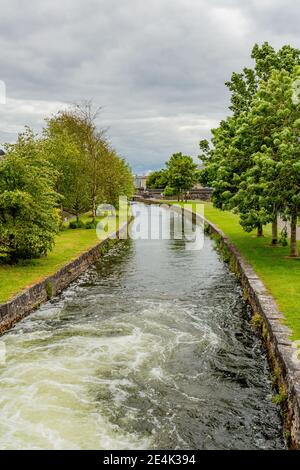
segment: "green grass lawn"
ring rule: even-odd
[[[280,309],[285,316],[286,322],[292,330],[294,340],[300,340],[300,259],[292,259],[288,258],[289,252],[289,247],[271,247],[271,227],[266,227],[264,238],[257,238],[254,232],[250,233],[244,232],[238,221],[238,216],[230,212],[223,212],[213,207],[211,203],[205,203],[204,214],[205,218],[212,222],[224,232],[252,266],[257,274],[260,276],[269,292],[273,295]]]
[[[28,261],[27,263],[14,265],[0,265],[0,303],[6,302],[16,294],[28,287],[48,276],[53,274],[70,261],[77,258],[80,254],[99,243],[95,229],[88,230],[84,228],[80,229],[67,229],[62,231],[57,235],[54,249],[45,257]],[[81,217],[82,222],[86,222],[92,219],[86,214]],[[114,232],[115,226],[110,226],[107,235]]]

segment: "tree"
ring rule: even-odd
[[[162,170],[151,172],[147,179],[147,188],[152,189],[165,189],[168,183],[168,176],[167,171],[166,169],[162,169]]]
[[[270,77],[274,70],[285,70],[291,73],[295,66],[300,64],[300,50],[287,45],[285,45],[277,52],[267,41],[260,46],[255,44],[251,53],[251,57],[254,61],[254,68],[244,68],[242,72],[238,73],[234,72],[230,80],[225,83],[231,93],[231,102],[230,109],[235,117],[241,113],[249,111],[251,107],[253,98],[257,91],[261,82],[266,82]]]
[[[107,157],[111,151],[109,143],[105,136],[105,129],[98,130],[96,126],[96,119],[98,118],[101,108],[94,109],[91,101],[87,101],[80,105],[76,105],[74,109],[65,113],[69,121],[72,125],[73,131],[78,140],[78,144],[81,149],[82,153],[86,155],[88,161],[89,177],[88,175],[89,182],[90,204],[92,211],[93,218],[95,219],[96,215],[97,206],[100,202],[104,202],[102,197],[104,184],[103,178],[104,172],[104,166],[107,160]]]
[[[300,139],[300,106],[298,101],[293,101],[293,84],[297,82],[300,78],[300,65],[291,73],[285,70],[273,72],[268,82],[263,86],[258,95],[263,104],[264,116],[272,126],[272,133],[270,141],[262,149],[260,154],[258,155],[259,161],[268,162],[265,166],[261,178],[267,181],[266,187],[273,197],[275,201],[280,197],[281,211],[290,219],[291,225],[291,256],[294,257],[298,256],[297,240],[297,225],[300,209],[300,147],[299,143]],[[270,175],[266,170],[269,166],[273,170]]]
[[[243,227],[247,230],[258,229],[258,235],[262,235],[262,226],[272,220],[273,232],[273,243],[277,242],[277,217],[281,206],[278,195],[274,195],[273,199],[266,197],[265,184],[259,176],[259,169],[256,165],[257,157],[264,145],[268,145],[272,135],[274,124],[270,119],[263,119],[263,109],[265,105],[259,100],[254,104],[259,89],[269,80],[274,70],[290,73],[300,61],[300,51],[289,46],[284,46],[277,52],[266,42],[261,47],[254,45],[251,57],[255,60],[254,69],[245,68],[241,73],[234,73],[231,78],[226,84],[231,92],[231,108],[233,115],[221,122],[219,128],[212,130],[213,135],[211,147],[206,141],[199,142],[202,153],[199,157],[203,160],[206,166],[199,177],[201,181],[213,187],[213,202],[218,208],[234,210],[240,214]]]
[[[99,110],[93,111],[91,103],[88,102],[82,106],[77,106],[73,109],[60,112],[47,122],[47,127],[43,133],[49,149],[49,157],[58,169],[61,176],[59,180],[59,190],[64,195],[63,208],[79,217],[80,213],[91,210],[95,219],[98,204],[106,202],[117,205],[120,194],[131,198],[134,190],[133,177],[130,169],[124,160],[120,158],[112,148],[105,136],[104,130],[97,130],[95,122]]]
[[[55,235],[58,231],[60,219],[56,207],[60,197],[54,189],[57,175],[54,169],[44,157],[40,142],[36,140],[34,135],[30,129],[26,128],[25,132],[19,136],[16,144],[6,146],[7,153],[0,165],[0,254],[13,262],[21,258],[25,259],[44,255],[53,247]]]
[[[178,196],[178,200],[188,191],[193,188],[198,179],[198,172],[197,167],[192,158],[193,157],[182,155],[182,153],[176,153],[171,156],[169,160],[166,164],[168,173],[168,187],[174,188],[174,194]]]
[[[299,163],[300,152],[299,145],[300,134],[299,129],[299,104],[293,102],[293,85],[300,77],[300,68],[296,68],[293,73],[283,70],[279,71],[274,70],[267,82],[263,82],[254,98],[251,112],[246,116],[249,123],[249,133],[253,142],[256,137],[261,143],[259,149],[250,156],[252,163],[249,168],[241,177],[239,189],[234,198],[238,207],[242,222],[246,229],[251,229],[251,218],[260,217],[264,223],[272,222],[272,243],[276,244],[278,236],[277,231],[277,217],[280,213],[291,220],[291,256],[298,256],[296,236],[297,222],[299,211],[300,196]],[[258,201],[256,208],[254,201]]]
[[[59,112],[58,114],[47,121],[47,126],[44,130],[44,139],[43,144],[49,160],[56,169],[59,175],[56,190],[63,196],[62,203],[62,209],[75,215],[78,221],[81,213],[85,212],[90,208],[89,185],[89,165],[86,153],[82,145],[79,144],[80,140],[79,136],[76,132],[78,129],[70,116],[64,112]]]
[[[101,108],[94,109],[91,101],[87,101],[81,105],[76,105],[75,109],[68,112],[68,119],[72,121],[74,130],[78,139],[78,144],[82,150],[86,155],[88,166],[88,179],[90,203],[94,219],[96,216],[96,210],[99,203],[107,203],[112,204],[117,208],[119,201],[119,196],[123,196],[132,197],[134,193],[134,181],[132,173],[128,165],[124,159],[120,158],[110,144],[107,138],[105,129],[97,129],[96,122]]]
[[[130,199],[134,193],[134,179],[130,168],[124,159],[120,158],[113,149],[106,154],[103,164],[102,179],[103,180],[100,202],[108,203],[118,207],[120,196],[125,196]]]

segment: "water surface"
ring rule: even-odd
[[[182,240],[122,242],[62,294],[22,321],[2,338],[6,343],[7,361],[0,369],[0,449],[157,449],[279,449],[284,447],[279,410],[272,402],[270,373],[262,346],[249,324],[249,314],[236,279],[219,257],[211,240],[206,237],[204,249],[200,251],[187,251]]]

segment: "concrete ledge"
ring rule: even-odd
[[[282,409],[286,436],[290,447],[294,449],[300,449],[300,362],[297,347],[291,340],[292,332],[284,323],[284,316],[279,310],[274,299],[269,293],[261,280],[250,265],[220,229],[197,213],[196,221],[206,224],[209,234],[215,238],[221,250],[226,252],[226,256],[229,261],[229,266],[236,274],[242,287],[245,298],[251,307],[253,315],[253,323],[259,331],[266,346],[270,365],[273,373],[274,384],[280,392],[278,396]],[[168,203],[164,200],[163,204],[168,204],[171,209],[178,213],[182,213],[182,208]],[[149,204],[162,204],[162,201],[144,200],[140,201]],[[188,213],[193,213],[188,209],[184,210]]]
[[[83,273],[86,269],[100,258],[104,251],[108,250],[112,241],[118,241],[118,236],[126,231],[131,220],[127,222],[116,232],[112,234],[106,239],[100,242],[90,249],[82,254],[74,260],[62,267],[59,271],[28,288],[7,302],[0,305],[0,335],[4,333],[16,324],[20,320],[31,313],[33,310],[37,309],[40,305],[59,293],[67,287]]]

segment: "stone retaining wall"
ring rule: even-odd
[[[67,287],[83,273],[87,268],[98,260],[104,252],[108,250],[111,245],[118,241],[118,235],[127,231],[128,224],[126,222],[119,230],[108,238],[100,242],[92,248],[82,254],[77,258],[66,265],[54,274],[35,284],[31,287],[25,290],[8,302],[0,305],[0,334],[2,334],[12,327],[17,322],[29,314],[43,303],[59,293]]]
[[[272,371],[273,383],[277,390],[276,401],[281,404],[286,436],[290,448],[300,449],[300,369],[299,350],[296,344],[291,341],[292,332],[284,323],[284,316],[279,310],[273,298],[269,293],[261,280],[224,233],[208,220],[204,219],[208,232],[217,242],[231,268],[235,273],[242,287],[245,298],[251,307],[253,315],[253,325],[258,329],[267,348],[268,356]],[[169,204],[170,209],[182,214],[182,208]],[[145,200],[141,201],[148,204],[162,204],[158,201]],[[203,222],[201,215],[195,215],[196,221]],[[185,210],[191,214],[190,210]]]

